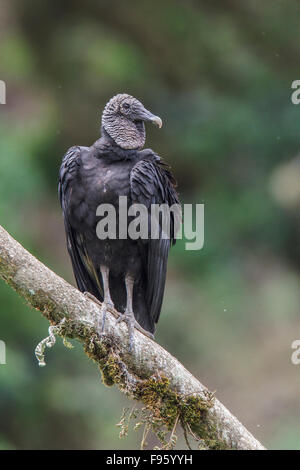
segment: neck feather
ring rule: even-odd
[[[124,149],[140,149],[144,147],[145,141],[145,129],[143,121],[134,122],[122,116],[114,117],[112,120],[107,117],[106,121],[103,125],[103,129],[114,141],[117,145]]]

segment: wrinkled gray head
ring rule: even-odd
[[[162,123],[161,119],[145,109],[141,102],[127,94],[119,94],[110,99],[110,100],[106,105],[102,115],[102,127],[115,142],[119,146],[124,149],[140,149],[144,146],[146,136],[144,122],[151,122],[161,127]]]

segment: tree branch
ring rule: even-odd
[[[0,276],[22,297],[33,307],[41,312],[55,326],[64,320],[57,332],[62,336],[79,339],[83,343],[86,354],[96,362],[101,370],[104,381],[107,385],[117,384],[119,388],[129,396],[140,401],[150,410],[156,420],[171,430],[179,419],[185,431],[189,429],[205,449],[236,449],[263,450],[264,448],[230,412],[175,358],[155,342],[135,330],[135,347],[131,354],[128,349],[128,337],[126,324],[116,324],[116,312],[109,312],[106,320],[105,335],[101,341],[97,332],[99,323],[101,322],[99,306],[50,270],[29,253],[0,226]]]

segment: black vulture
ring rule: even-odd
[[[114,237],[99,240],[96,229],[99,218],[96,213],[98,206],[102,204],[112,204],[118,216],[119,212],[119,196],[127,196],[128,206],[137,203],[144,204],[149,214],[153,204],[164,204],[169,207],[179,204],[175,181],[169,168],[157,154],[150,149],[142,150],[145,143],[145,122],[150,122],[162,127],[162,120],[144,108],[141,102],[127,94],[117,94],[107,103],[102,115],[101,136],[91,147],[74,146],[69,149],[63,158],[59,176],[59,194],[64,220],[68,251],[71,259],[74,273],[79,290],[92,296],[102,302],[103,320],[100,333],[103,333],[107,306],[113,307],[123,315],[118,319],[126,321],[129,331],[129,344],[132,349],[134,326],[152,337],[161,309],[165,285],[167,261],[170,246],[175,242],[174,217],[171,213],[169,237],[164,238],[160,235],[156,240],[149,237],[137,239]],[[162,223],[160,217],[159,222],[160,228]]]

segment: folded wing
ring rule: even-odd
[[[163,231],[163,225],[162,220],[159,220],[159,239],[151,239],[151,207],[155,204],[157,205],[166,204],[170,207],[175,204],[179,205],[179,201],[175,186],[176,184],[170,170],[157,155],[152,152],[144,151],[145,155],[133,168],[130,175],[131,193],[132,202],[145,205],[148,211],[149,231],[149,239],[139,241],[140,246],[143,266],[146,274],[146,300],[152,324],[157,323],[160,314],[163,298],[165,286],[168,254],[171,244],[175,243],[175,215],[171,211],[170,218],[170,224],[169,239],[164,239],[162,235]],[[178,215],[178,206],[177,207],[177,217]]]
[[[83,292],[87,291],[91,293],[101,301],[103,298],[103,293],[98,274],[92,262],[85,249],[84,235],[76,230],[72,221],[72,210],[80,211],[81,200],[79,175],[81,162],[81,157],[82,147],[72,147],[68,150],[63,159],[59,174],[59,184],[58,189],[59,197],[63,213],[67,243],[67,248],[70,256],[77,285],[79,290]]]

